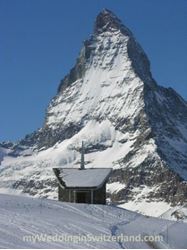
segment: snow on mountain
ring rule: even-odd
[[[9,192],[13,189],[36,196],[57,198],[56,181],[52,171],[52,167],[78,167],[80,160],[80,150],[82,139],[85,143],[86,155],[86,167],[112,167],[113,171],[108,188],[108,201],[122,205],[141,212],[147,214],[149,204],[152,208],[150,214],[160,215],[172,207],[178,207],[186,203],[187,195],[187,104],[173,89],[161,87],[156,83],[151,74],[149,61],[145,53],[132,34],[110,10],[104,10],[97,16],[93,34],[85,41],[75,65],[60,83],[57,94],[52,100],[47,109],[44,126],[32,134],[28,135],[18,143],[11,147],[12,153],[2,158],[0,170],[0,192]]]
[[[187,222],[187,206],[185,205],[182,207],[179,206],[178,208],[176,207],[169,208],[168,210],[159,216],[160,218],[177,220],[182,220],[183,222]]]
[[[4,146],[4,144],[0,144],[0,164],[1,162],[4,158],[6,156],[11,153],[11,149],[9,149],[9,148]]]
[[[0,162],[1,162],[6,154],[6,150],[4,148],[0,147]]]
[[[185,248],[187,244],[187,223],[169,221],[161,219],[157,219],[150,217],[145,217],[139,214],[131,212],[127,210],[104,205],[97,205],[79,204],[65,203],[44,199],[27,198],[22,196],[4,195],[0,194],[0,244],[1,248],[136,248],[140,249],[145,248]],[[124,240],[120,240],[119,236],[123,236]],[[106,240],[104,242],[104,236]]]

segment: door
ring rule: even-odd
[[[86,194],[88,193],[84,192],[76,192],[76,203],[88,203],[86,201],[86,197],[87,195]]]

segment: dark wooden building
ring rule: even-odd
[[[80,168],[52,168],[57,178],[58,182],[58,197],[59,201],[79,203],[102,204],[106,204],[106,183],[112,170],[111,168],[85,168],[84,161],[84,151],[82,146],[81,160],[81,164]]]
[[[111,172],[111,169],[107,168],[93,168],[89,169],[67,168],[55,168],[53,169],[58,181],[58,197],[60,201],[80,203],[101,204],[106,204],[106,183]]]

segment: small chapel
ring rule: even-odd
[[[112,168],[97,168],[99,167],[91,168],[86,168],[84,158],[84,146],[82,142],[81,157],[81,162],[79,168],[53,168],[53,170],[58,182],[58,197],[59,201],[78,203],[99,204],[106,204],[106,184],[111,173],[112,172]]]

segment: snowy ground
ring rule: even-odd
[[[138,202],[134,201],[128,201],[130,202],[120,204],[119,207],[133,211],[149,216],[158,217],[160,217],[169,210],[171,209],[171,206],[167,203],[163,201],[153,202],[148,201],[144,200]],[[172,218],[171,216],[168,216],[167,219],[172,220],[170,219],[176,220],[176,218]],[[176,206],[175,209],[176,211]]]
[[[124,209],[110,206],[81,204],[64,203],[52,200],[31,198],[20,196],[6,195],[0,194],[0,248],[169,248],[185,248],[187,245],[187,224],[185,223],[147,217]],[[162,241],[150,242],[153,236],[159,236]],[[124,236],[124,242],[117,241],[115,237]],[[36,234],[47,241],[40,241],[36,239]],[[95,237],[105,237],[105,241],[99,240]],[[148,242],[142,240],[149,236]],[[137,242],[133,240],[136,235]],[[81,243],[76,237],[80,237]],[[130,237],[127,242],[127,235]],[[66,242],[63,240],[66,236]]]
[[[140,187],[136,187],[131,191],[135,193],[134,198],[135,196],[134,200],[131,200],[127,202],[123,203],[120,204],[119,207],[123,208],[136,212],[140,213],[144,215],[155,217],[159,217],[165,213],[172,208],[170,204],[166,202],[162,201],[150,201],[149,197],[148,199],[146,198],[149,193],[151,192],[155,192],[157,186],[148,188],[147,186],[143,186],[143,185]],[[177,219],[171,216],[168,216],[167,219],[175,219],[175,220]],[[174,210],[178,209],[180,207],[175,207]]]

